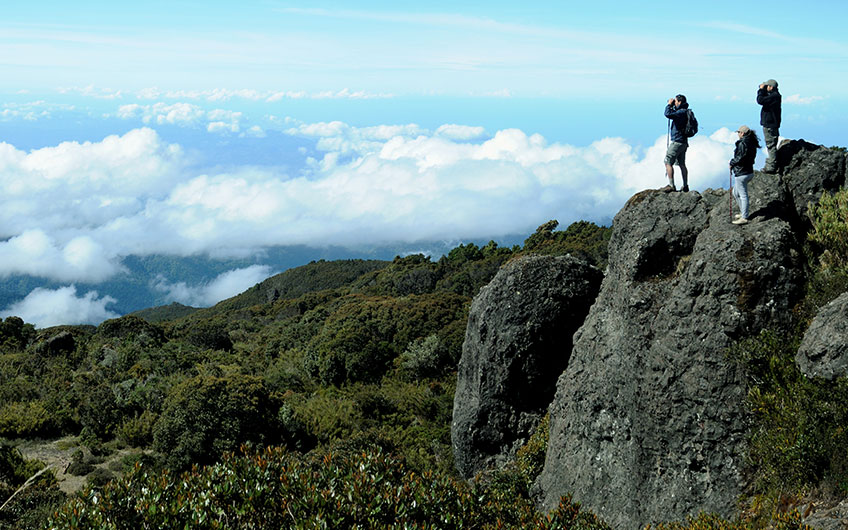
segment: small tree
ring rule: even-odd
[[[258,377],[237,374],[220,377],[200,375],[189,379],[178,385],[167,398],[164,410],[154,429],[154,448],[165,455],[168,466],[175,469],[185,469],[194,463],[205,464],[217,461],[224,452],[237,450],[242,443],[249,442],[261,444],[279,442],[281,438],[277,415],[282,402],[267,390],[262,379]]]

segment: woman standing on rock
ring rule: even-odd
[[[735,145],[734,155],[729,164],[731,170],[735,176],[735,182],[732,191],[740,210],[732,222],[739,225],[748,223],[749,203],[747,189],[747,185],[753,176],[753,167],[757,152],[760,147],[759,139],[754,131],[742,124],[737,131],[739,138]]]

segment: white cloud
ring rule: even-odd
[[[454,140],[469,140],[478,139],[486,135],[484,127],[475,127],[453,124],[446,124],[441,126],[436,130],[435,135],[440,136]]]
[[[564,226],[579,219],[607,223],[634,192],[664,186],[665,136],[641,150],[621,138],[604,138],[584,147],[549,142],[542,136],[508,128],[488,136],[482,128],[448,124],[432,132],[413,124],[358,128],[342,122],[294,124],[286,133],[315,143],[300,156],[320,155],[294,171],[260,166],[201,172],[186,165],[182,148],[164,143],[151,129],[140,129],[96,143],[69,143],[28,153],[0,143],[0,187],[5,203],[0,216],[0,275],[29,274],[65,282],[102,280],[120,271],[123,256],[155,254],[237,256],[271,244],[350,245],[387,242],[486,237],[530,232],[542,222],[556,217]],[[726,169],[736,135],[726,129],[693,137],[687,157],[692,189],[725,186]],[[268,271],[252,269],[204,286],[163,285],[178,301],[211,303],[239,278],[251,284]],[[227,124],[238,118],[223,113],[221,123]]]
[[[244,136],[258,138],[263,138],[267,136],[266,132],[259,126],[255,125],[252,126],[246,131],[242,134]]]
[[[58,92],[62,94],[74,94],[87,97],[91,97],[99,99],[121,99],[124,93],[120,90],[115,90],[108,88],[98,88],[93,85],[89,85],[85,87],[73,87],[59,88]]]
[[[255,265],[246,268],[231,270],[221,274],[210,282],[197,286],[190,286],[183,282],[171,283],[165,278],[160,276],[154,286],[157,291],[164,293],[169,300],[196,307],[206,307],[211,306],[222,300],[226,299],[241,293],[272,275],[270,267],[261,265]]]
[[[13,121],[22,120],[32,122],[53,117],[55,112],[66,112],[76,110],[74,105],[50,103],[42,100],[23,103],[4,103],[0,108],[0,121]]]
[[[195,104],[182,102],[170,104],[159,102],[152,105],[129,104],[120,106],[116,114],[119,119],[140,119],[144,124],[167,125],[175,125],[183,127],[196,127],[204,124],[209,132],[229,132],[236,133],[240,131],[240,121],[244,118],[243,113],[221,109],[206,110]]]
[[[794,94],[783,98],[783,102],[790,104],[804,105],[808,105],[820,101],[821,101],[825,98],[821,96],[809,96],[803,97],[799,94]]]
[[[0,243],[0,278],[18,274],[25,274],[51,278],[62,281],[80,281],[97,282],[106,279],[122,270],[117,258],[112,252],[88,235],[77,236],[62,244],[55,241],[41,230],[29,230]]]
[[[81,297],[77,295],[77,290],[74,284],[54,290],[40,288],[36,288],[22,300],[13,304],[1,312],[0,316],[5,317],[15,315],[39,327],[46,327],[58,325],[91,324],[98,324],[104,320],[121,316],[116,313],[107,309],[106,305],[113,304],[117,301],[108,295],[99,299],[97,291],[90,291]]]
[[[28,232],[42,231],[57,250],[76,237],[91,236],[95,229],[123,216],[137,213],[147,199],[167,194],[182,176],[184,154],[178,145],[164,143],[153,130],[144,128],[133,130],[122,136],[109,136],[98,142],[66,142],[27,153],[0,142],[0,194],[3,198],[3,206],[0,210],[0,239],[16,237]],[[0,244],[0,252],[12,242],[5,241]],[[0,263],[0,273],[7,267]]]

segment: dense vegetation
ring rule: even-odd
[[[607,529],[595,516],[582,512],[566,498],[550,515],[541,515],[527,499],[505,497],[488,488],[470,486],[439,473],[410,471],[402,462],[378,449],[356,455],[350,454],[297,455],[280,448],[269,448],[263,451],[242,456],[225,455],[220,463],[177,476],[166,471],[152,475],[137,467],[122,480],[99,490],[90,490],[61,509],[50,524],[56,528],[79,529],[196,528],[201,529],[292,528],[427,528],[460,529],[472,528]]]
[[[529,502],[530,467],[524,465],[513,480],[506,474],[474,490],[454,479],[449,432],[457,367],[471,298],[507,261],[525,253],[576,254],[604,268],[610,229],[580,221],[559,232],[555,220],[540,227],[521,247],[460,245],[436,261],[421,255],[399,257],[391,262],[361,261],[315,262],[269,279],[238,296],[205,310],[177,307],[147,313],[155,323],[132,315],[104,322],[99,326],[64,326],[39,330],[12,316],[0,328],[0,437],[15,439],[69,436],[78,447],[68,472],[89,476],[89,489],[58,511],[56,528],[100,528],[104,521],[122,519],[142,500],[141,488],[160,499],[186,503],[170,521],[188,521],[189,513],[230,526],[240,519],[247,528],[259,523],[236,513],[256,500],[251,496],[198,511],[186,492],[200,495],[209,476],[252,476],[265,464],[294,474],[279,484],[269,484],[271,497],[293,495],[296,478],[321,471],[323,479],[348,495],[349,480],[359,467],[373,465],[385,471],[364,481],[358,494],[369,499],[382,491],[387,504],[401,510],[399,492],[420,490],[421,499],[408,509],[410,526],[426,526],[440,514],[458,521],[517,526],[545,524]],[[28,528],[58,506],[62,495],[49,478],[22,490],[0,515],[0,528]],[[348,520],[390,521],[380,504],[372,514],[348,501],[334,511],[352,510]],[[324,500],[307,496],[300,510],[322,514]],[[434,505],[432,495],[454,500],[455,511]],[[6,489],[21,487],[19,478],[0,476]],[[151,528],[166,524],[151,512],[143,515]],[[565,503],[558,518],[580,513],[571,503]],[[116,458],[123,464],[109,468],[95,467],[107,458]],[[268,521],[288,520],[288,513],[267,513]],[[533,458],[538,468],[545,446],[537,444]],[[236,456],[245,442],[257,450]],[[27,474],[18,464],[15,477]],[[393,498],[383,490],[396,487]],[[260,447],[284,447],[263,452]]]
[[[39,331],[13,316],[0,323],[0,434],[8,439],[72,435],[79,448],[71,467],[89,475],[89,486],[67,500],[50,473],[44,473],[0,511],[0,529],[42,527],[50,517],[50,528],[334,528],[351,526],[425,528],[606,528],[605,524],[566,499],[551,515],[538,514],[530,499],[530,488],[543,463],[547,437],[546,420],[512,463],[470,485],[454,478],[449,436],[455,375],[471,297],[509,260],[524,253],[576,254],[603,268],[610,231],[582,221],[558,232],[555,220],[542,226],[519,247],[461,245],[436,261],[417,255],[396,258],[393,262],[317,262],[267,280],[240,296],[205,310],[189,310],[155,324],[132,315],[91,326],[59,327]],[[848,381],[827,382],[803,378],[793,361],[799,340],[819,308],[848,288],[848,192],[839,192],[812,209],[808,248],[810,275],[807,297],[797,308],[797,330],[788,335],[767,331],[736,344],[727,354],[746,369],[753,422],[750,447],[751,490],[739,520],[727,521],[709,514],[656,526],[665,529],[801,529],[800,515],[791,509],[806,500],[848,496]],[[24,459],[16,448],[0,444],[0,499],[7,498],[43,465]],[[92,473],[91,463],[121,449],[123,471]]]
[[[748,458],[752,474],[751,508],[753,513],[765,519],[781,507],[812,498],[821,500],[840,499],[848,496],[848,383],[845,377],[832,381],[804,377],[795,363],[795,356],[804,333],[818,309],[848,290],[848,189],[832,194],[825,193],[818,204],[812,206],[809,213],[812,227],[808,234],[807,251],[810,273],[806,297],[797,308],[797,327],[792,333],[782,334],[769,330],[736,344],[728,354],[745,368],[749,384],[748,399],[754,422]]]

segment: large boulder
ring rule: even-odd
[[[566,493],[617,528],[640,528],[649,523],[685,518],[702,510],[731,516],[744,486],[744,457],[747,434],[746,389],[740,369],[724,357],[727,346],[768,326],[788,326],[792,307],[803,293],[803,266],[798,243],[781,207],[766,216],[763,202],[760,215],[745,227],[729,224],[728,192],[708,190],[704,193],[666,193],[650,190],[635,195],[615,218],[609,249],[609,265],[599,296],[576,336],[570,362],[560,378],[551,408],[550,438],[544,470],[536,483],[544,508],[553,508]],[[780,181],[760,181],[780,201]]]
[[[821,308],[806,333],[796,355],[796,362],[801,372],[810,377],[820,377],[831,380],[848,375],[848,321],[845,316],[848,312],[848,293],[843,293],[833,301]]]
[[[830,149],[801,140],[783,141],[777,155],[778,165],[781,169],[782,180],[792,201],[792,205],[800,218],[806,221],[808,205],[817,203],[823,192],[835,192],[845,184],[848,155],[844,150]]]
[[[506,461],[530,436],[553,398],[557,378],[568,362],[574,333],[582,323],[598,292],[602,277],[601,271],[578,259],[570,257],[532,256],[517,259],[504,266],[473,300],[459,367],[452,426],[452,441],[457,468],[465,478]]]

